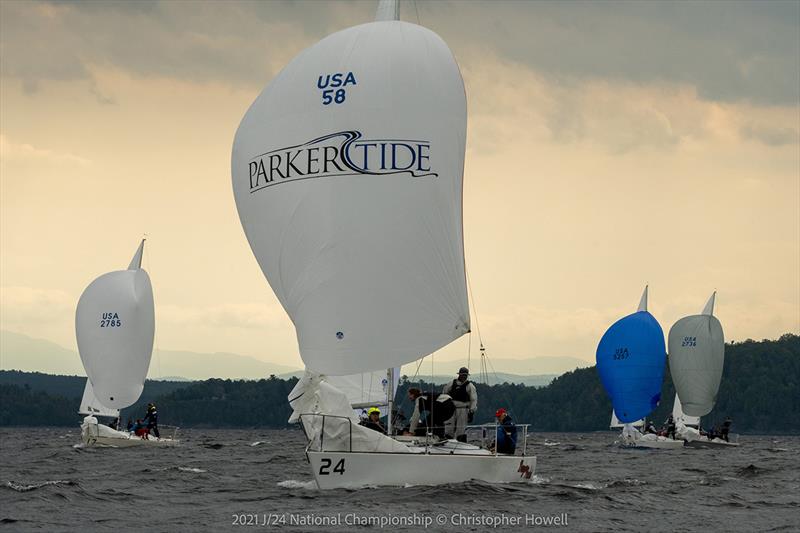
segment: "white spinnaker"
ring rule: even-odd
[[[450,49],[433,31],[401,21],[378,21],[339,31],[302,52],[264,89],[242,119],[232,147],[232,178],[234,194],[242,226],[261,269],[295,326],[301,355],[308,369],[330,376],[380,371],[418,359],[438,349],[469,331],[469,323],[462,237],[462,187],[466,126],[466,104],[463,81]],[[353,83],[335,89],[344,91],[342,101],[326,100],[324,90],[338,72],[340,84],[352,74]]]
[[[676,393],[672,413],[676,425],[695,426],[695,427],[699,426],[700,421],[700,417],[689,416],[683,412],[682,405],[678,395]]]
[[[612,408],[612,412],[610,424],[609,428],[622,428],[626,425],[619,421],[613,409]],[[644,424],[644,419],[640,419],[630,424],[634,427],[642,427]]]
[[[112,409],[122,409],[137,401],[142,392],[151,357],[154,337],[154,306],[151,282],[147,272],[140,268],[106,273],[94,280],[84,291],[79,300],[76,312],[76,336],[82,362],[97,399],[106,407]]]
[[[79,410],[79,414],[84,415],[88,415],[112,417],[119,417],[120,411],[117,409],[111,409],[106,407],[97,399],[92,386],[91,381],[87,378],[85,387]]]
[[[669,365],[676,392],[680,399],[684,413],[691,416],[700,417],[709,413],[714,407],[722,375],[724,362],[724,334],[719,320],[711,314],[712,305],[707,304],[705,309],[709,314],[694,315],[682,318],[671,327],[668,338]]]

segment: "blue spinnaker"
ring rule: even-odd
[[[648,311],[639,311],[617,321],[604,334],[598,346],[596,356],[597,368],[601,381],[612,401],[613,408],[619,420],[624,423],[632,423],[650,414],[659,404],[665,367],[666,353],[663,331],[656,319]]]

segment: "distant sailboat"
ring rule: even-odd
[[[650,414],[659,405],[666,355],[663,331],[657,320],[647,311],[649,287],[645,287],[637,311],[615,322],[605,333],[599,343],[596,355],[597,369],[604,387],[612,400],[613,413],[623,425],[623,439],[626,444],[651,448],[668,448],[681,447],[683,442],[647,434],[643,435],[634,428],[634,424]]]
[[[365,403],[349,390],[378,379],[387,383],[386,402],[393,402],[397,377],[393,369],[438,350],[470,331],[463,248],[462,191],[467,115],[463,81],[451,51],[438,35],[423,27],[399,21],[397,1],[381,0],[375,21],[336,32],[297,55],[258,96],[243,118],[235,136],[231,161],[234,196],[242,226],[262,271],[295,326],[299,349],[307,370],[288,398],[294,412],[290,421],[300,421],[310,441],[306,452],[319,488],[461,482],[473,479],[508,482],[529,479],[535,466],[535,457],[496,455],[472,445],[420,446],[359,426],[352,406]]]
[[[670,330],[668,337],[670,371],[676,390],[675,407],[673,412],[679,431],[692,446],[707,444],[708,439],[700,435],[698,431],[690,426],[699,427],[701,417],[711,412],[715,404],[724,366],[724,334],[720,322],[713,314],[716,292],[709,298],[701,314],[686,316],[675,323]],[[712,444],[716,443],[721,446],[735,445],[715,438]],[[675,415],[675,411],[680,411],[686,418],[681,420]]]
[[[79,412],[86,416],[81,426],[83,443],[122,447],[147,443],[156,444],[174,444],[174,440],[164,438],[145,441],[126,432],[118,431],[98,422],[97,416],[118,418],[120,410],[135,403],[142,393],[151,358],[154,335],[154,308],[152,287],[149,276],[141,266],[144,243],[143,239],[127,269],[104,274],[93,281],[84,291],[79,300],[76,311],[76,335],[81,360],[88,376]]]

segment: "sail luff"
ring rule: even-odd
[[[648,309],[648,285],[645,286],[645,287],[642,295],[640,301],[637,311],[645,311],[645,313]]]
[[[716,291],[714,291],[709,299],[706,304],[701,314],[706,315],[713,316],[715,301]]]
[[[143,256],[143,250],[145,239],[142,240],[129,265],[127,270],[136,270],[141,269],[142,260]]]

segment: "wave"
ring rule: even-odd
[[[308,481],[300,481],[291,479],[283,481],[277,483],[277,486],[284,488],[295,489],[305,489],[312,490],[316,489],[316,482],[312,480]]]
[[[19,483],[14,481],[9,481],[4,485],[7,487],[18,492],[27,492],[51,485],[64,485],[71,486],[77,484],[69,480],[53,480],[51,481],[46,481],[38,483],[28,484]]]

